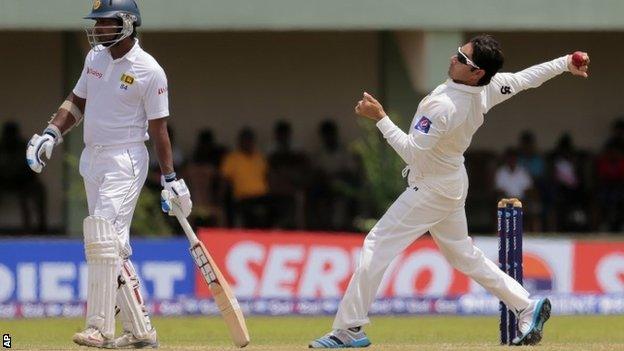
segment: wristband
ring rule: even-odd
[[[168,183],[176,180],[176,174],[175,172],[171,172],[171,173],[164,175],[163,177],[165,181],[166,182]]]
[[[61,133],[58,127],[53,124],[50,124],[44,129],[43,134],[47,134],[53,137],[55,144],[56,145],[57,145],[63,142],[63,138]]]

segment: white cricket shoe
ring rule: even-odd
[[[99,330],[93,327],[89,327],[82,331],[74,334],[72,340],[77,344],[83,346],[93,347],[100,348],[113,348],[112,340],[105,338]]]
[[[372,344],[361,327],[354,327],[356,328],[344,329],[335,329],[323,336],[310,342],[308,346],[310,348],[360,348],[367,347]]]
[[[149,333],[147,337],[141,338],[140,339],[136,337],[129,331],[124,331],[123,335],[115,339],[113,343],[115,348],[134,348],[138,349],[143,348],[158,348],[159,346],[156,330],[152,329]]]
[[[535,345],[539,343],[543,336],[543,329],[545,322],[549,319],[551,311],[551,302],[547,297],[539,300],[532,300],[527,308],[520,312],[518,316],[518,328],[521,334],[520,336],[515,338],[512,342],[513,345]]]

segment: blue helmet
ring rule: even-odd
[[[141,18],[138,6],[135,0],[94,0],[92,10],[84,19],[92,19],[107,18],[122,19],[121,15],[125,14],[132,19],[133,23],[137,27],[141,25]]]
[[[105,18],[110,19],[115,19],[119,21],[119,25],[111,26],[106,27],[117,30],[116,36],[112,39],[105,39],[111,35],[98,33],[94,27],[85,29],[89,42],[94,51],[99,51],[115,45],[122,40],[130,36],[134,33],[135,27],[140,26],[141,20],[139,9],[135,0],[95,0],[90,14],[84,18],[96,20]]]

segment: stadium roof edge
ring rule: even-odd
[[[253,0],[185,0],[181,1],[161,0],[139,0],[145,30],[174,31],[283,30],[398,30],[409,29],[447,31],[465,30],[534,31],[549,30],[572,31],[624,31],[624,0],[547,0],[547,7],[544,0],[525,0],[521,1],[503,0],[439,0],[435,1],[417,0]],[[50,1],[30,0],[2,0],[0,4],[0,30],[75,30],[91,23],[81,19],[90,9],[91,1],[59,0]]]

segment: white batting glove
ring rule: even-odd
[[[161,193],[161,207],[163,212],[167,213],[171,216],[176,216],[173,210],[173,206],[176,206],[184,217],[188,217],[192,210],[192,203],[189,190],[183,179],[170,181],[169,182],[162,180],[164,189]]]
[[[34,134],[28,144],[26,152],[26,159],[28,164],[33,171],[37,173],[40,173],[46,164],[43,160],[41,156],[45,153],[46,158],[49,160],[52,154],[52,151],[55,144],[54,138],[50,134],[45,134],[42,136],[37,135],[39,134]]]
[[[41,157],[45,152],[45,155],[48,160],[51,158],[53,147],[63,142],[63,138],[61,132],[55,125],[51,124],[43,131],[41,136],[37,134],[33,135],[28,144],[26,152],[26,157],[27,163],[34,172],[40,173],[46,164]]]

